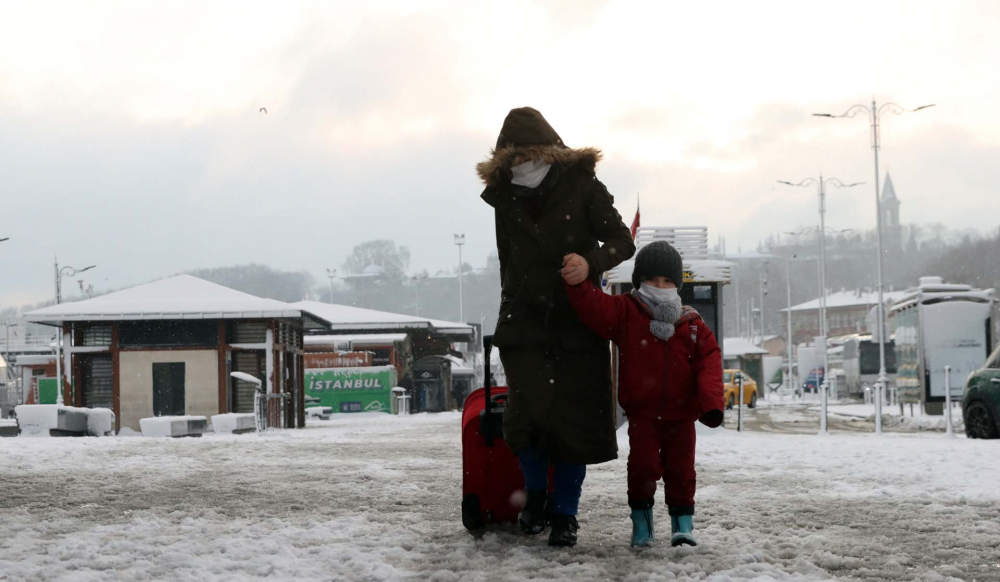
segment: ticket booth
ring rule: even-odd
[[[722,287],[730,282],[733,263],[709,258],[707,227],[642,227],[637,230],[636,237],[637,252],[644,246],[658,240],[666,240],[679,252],[683,260],[684,272],[684,284],[679,293],[683,303],[696,309],[702,318],[715,335],[721,348],[724,338]],[[633,257],[605,274],[604,290],[614,296],[632,291]],[[612,347],[612,380],[616,401],[618,384],[618,347]],[[619,427],[625,420],[619,407],[618,422]]]

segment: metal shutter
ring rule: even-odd
[[[255,386],[249,382],[233,379],[233,411],[239,413],[254,413],[254,398]],[[239,371],[259,377],[263,377],[263,360],[258,353],[254,352],[244,351],[240,352],[233,352],[232,367],[233,371]]]
[[[93,408],[113,408],[113,371],[112,358],[108,356],[92,356],[84,360],[83,367],[83,381],[82,394],[84,407]]]

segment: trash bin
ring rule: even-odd
[[[410,397],[405,388],[397,386],[391,390],[393,396],[391,399],[391,413],[399,415],[409,415],[409,403]]]

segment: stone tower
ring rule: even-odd
[[[895,192],[891,177],[887,172],[882,192],[881,200],[883,235],[887,247],[893,249],[900,249],[902,246],[902,230],[899,218],[899,212],[900,202]]]

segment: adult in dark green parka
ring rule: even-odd
[[[617,458],[615,415],[616,405],[610,383],[610,347],[578,320],[564,292],[561,271],[580,282],[587,277],[599,286],[602,274],[632,256],[635,250],[630,232],[613,205],[613,197],[596,177],[594,168],[601,158],[600,151],[592,148],[570,149],[537,110],[525,107],[509,112],[490,158],[476,167],[486,187],[481,198],[495,209],[497,246],[501,272],[501,306],[493,344],[499,349],[510,391],[504,419],[504,440],[519,457],[525,474],[527,495],[519,524],[526,533],[539,533],[545,528],[544,512],[551,520],[550,545],[573,545],[576,540],[576,513],[586,465],[605,462]],[[555,464],[555,494],[546,502],[546,466]]]

